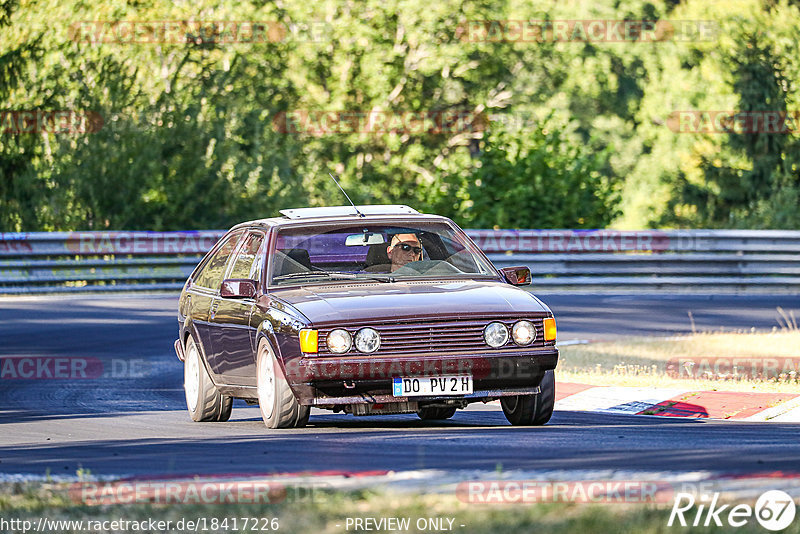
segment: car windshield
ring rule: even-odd
[[[277,286],[359,279],[392,282],[400,280],[422,278],[450,279],[488,277],[495,278],[497,274],[486,260],[460,232],[446,223],[429,223],[397,224],[340,223],[335,225],[320,225],[282,228],[278,233],[271,261],[271,285]]]

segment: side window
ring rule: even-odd
[[[228,278],[236,278],[245,279],[250,278],[253,266],[255,260],[264,237],[262,233],[251,233],[246,236],[244,241],[237,254],[232,268]]]
[[[262,274],[262,270],[265,264],[266,245],[263,241],[255,260],[251,274],[250,278],[259,282],[260,282]]]
[[[241,234],[241,231],[230,235],[217,251],[210,259],[194,279],[194,285],[216,290],[221,286],[222,280],[227,262],[236,245]]]

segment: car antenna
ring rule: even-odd
[[[331,172],[329,172],[329,176],[333,179],[334,182],[339,188],[347,199],[349,201],[359,217],[365,217],[365,215],[359,211],[355,204],[353,202]]]

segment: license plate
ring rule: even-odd
[[[440,377],[416,377],[412,378],[398,377],[393,378],[393,396],[397,397],[416,396],[464,395],[473,393],[473,385],[472,376],[442,376]]]

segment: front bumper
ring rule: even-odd
[[[554,346],[525,352],[507,353],[492,352],[464,355],[418,355],[398,357],[298,357],[286,365],[287,378],[300,403],[306,405],[328,405],[395,402],[408,400],[423,401],[442,399],[462,399],[470,401],[514,395],[539,393],[538,386],[545,372],[555,368],[558,360],[558,351]],[[392,392],[392,379],[396,377],[437,376],[456,376],[471,375],[473,379],[473,394],[463,396],[421,397],[393,397]]]
[[[185,354],[183,346],[180,339],[176,339],[174,343],[174,350],[175,348],[176,355],[180,361],[184,362],[185,360]]]
[[[350,396],[335,397],[325,396],[312,398],[309,404],[313,406],[322,406],[331,407],[341,405],[364,404],[384,404],[409,402],[414,403],[434,403],[438,401],[447,401],[458,402],[462,401],[471,402],[494,398],[509,396],[539,394],[541,390],[540,386],[531,387],[475,391],[471,394],[459,396],[429,396],[399,397],[383,394],[374,395],[367,393]]]

